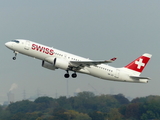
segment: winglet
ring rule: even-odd
[[[114,61],[118,58],[115,57],[109,60]]]
[[[109,60],[106,60],[105,63],[110,63],[114,62],[117,58],[115,57]]]

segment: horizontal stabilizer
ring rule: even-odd
[[[150,80],[150,78],[148,77],[134,76],[129,76],[132,78],[137,80],[142,79],[146,79]]]

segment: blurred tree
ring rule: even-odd
[[[106,119],[113,120],[122,120],[122,117],[121,112],[120,114],[117,108],[112,108],[108,114],[107,115]]]
[[[25,120],[24,115],[25,117],[25,113],[18,112],[18,113],[13,114],[10,120]]]
[[[105,117],[104,116],[102,112],[97,111],[95,112],[89,113],[89,115],[92,119],[93,120],[104,120]]]
[[[53,117],[54,115],[53,120],[68,120],[68,116],[65,114],[63,113],[67,111],[66,110],[62,108],[55,108],[53,111],[53,115],[52,113]]]
[[[9,110],[11,114],[22,113],[31,112],[35,111],[36,105],[35,103],[28,100],[22,100],[24,101],[20,101],[13,103],[11,103],[7,108],[7,110]]]
[[[110,108],[115,108],[119,107],[120,103],[117,101],[118,100],[113,97],[114,96],[108,95],[99,95],[101,96],[97,96],[95,100],[96,101],[97,109],[98,111],[105,112],[109,112],[110,110]]]
[[[77,112],[77,111],[72,110],[68,110],[65,112],[63,113],[67,115],[69,120],[91,120],[91,118],[86,114]]]
[[[120,94],[116,95],[112,95],[119,101],[120,105],[127,104],[129,104],[131,102],[126,98],[125,97],[123,94]]]

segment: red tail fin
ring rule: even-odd
[[[144,54],[129,64],[124,67],[127,68],[137,72],[140,72],[141,73],[147,64],[150,59],[152,55],[150,54],[146,53]]]

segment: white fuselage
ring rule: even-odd
[[[70,61],[93,61],[82,57],[65,52],[54,48],[50,47],[37,43],[27,40],[18,40],[20,41],[18,44],[14,42],[10,42],[6,43],[6,46],[10,49],[18,53],[19,53],[32,57],[45,61],[50,62],[50,60],[48,59],[59,58],[69,62]],[[135,80],[130,77],[132,75],[134,75],[134,73],[124,68],[115,68],[105,64],[101,64],[99,65],[85,66],[85,67],[75,72],[78,72],[88,74],[102,79],[116,81],[127,82],[144,83],[148,82],[148,80],[144,79],[139,80]]]

